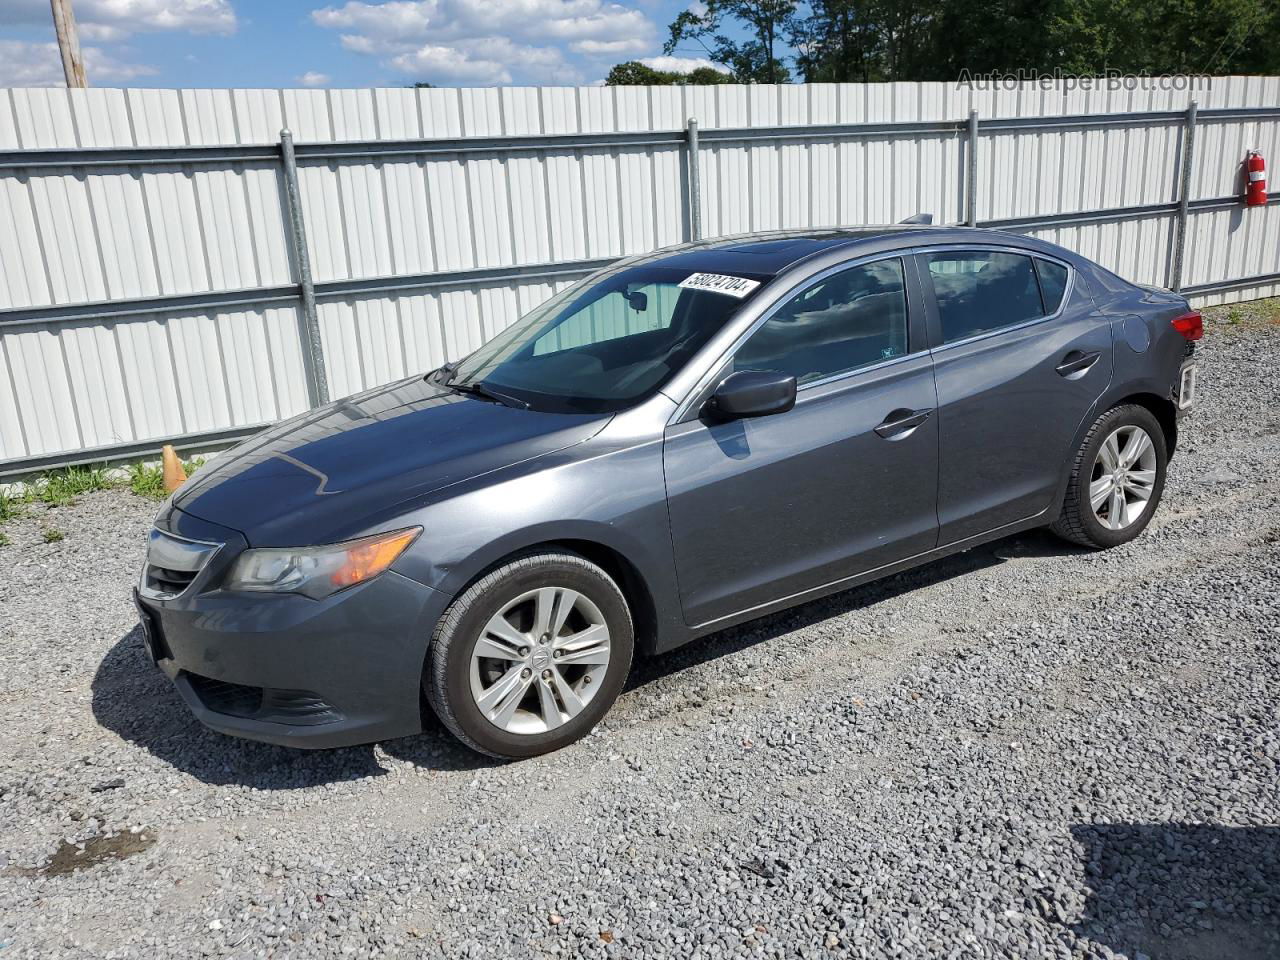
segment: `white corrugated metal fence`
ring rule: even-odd
[[[613,258],[703,237],[784,228],[894,222],[920,211],[953,223],[969,216],[969,176],[976,220],[1034,233],[1090,256],[1134,281],[1180,285],[1202,302],[1273,295],[1280,290],[1280,206],[1247,210],[1231,199],[1242,192],[1240,162],[1251,147],[1280,163],[1280,78],[1219,78],[1195,92],[974,91],[947,84],[337,90],[0,90],[0,475],[56,464],[149,452],[171,438],[205,448],[313,405],[301,273],[291,230],[279,131],[288,128],[297,144],[297,179],[329,395],[343,396],[462,355],[577,276]],[[1186,109],[1197,100],[1181,276],[1174,277],[1188,130]],[[699,146],[691,156],[687,119],[698,118]],[[977,151],[970,146],[969,111],[978,113]]]

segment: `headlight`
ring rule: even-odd
[[[227,590],[302,594],[316,600],[372,578],[387,569],[421,532],[421,526],[380,534],[338,544],[315,547],[275,549],[250,549],[240,555],[225,584]]]

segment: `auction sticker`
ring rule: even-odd
[[[696,273],[691,275],[677,285],[682,288],[702,290],[724,294],[740,299],[745,297],[760,285],[759,281],[727,275],[722,275],[707,273]]]

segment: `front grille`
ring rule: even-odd
[[[219,543],[188,540],[153,528],[150,536],[140,591],[147,598],[158,600],[168,600],[179,596],[189,587],[223,545]]]
[[[146,582],[151,591],[158,595],[176,596],[185,590],[195,578],[198,571],[182,571],[148,564],[146,571]]]
[[[297,725],[316,725],[334,722],[342,719],[342,714],[312,691],[250,686],[231,683],[187,672],[185,676],[202,704],[212,712],[242,718]]]

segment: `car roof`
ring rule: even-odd
[[[1062,255],[1060,249],[1033,238],[981,228],[911,224],[810,230],[776,231],[703,240],[663,249],[637,258],[630,262],[704,272],[774,276],[815,255],[841,247],[858,247],[857,253],[850,249],[850,256],[890,251],[915,246],[956,243],[996,243]]]

